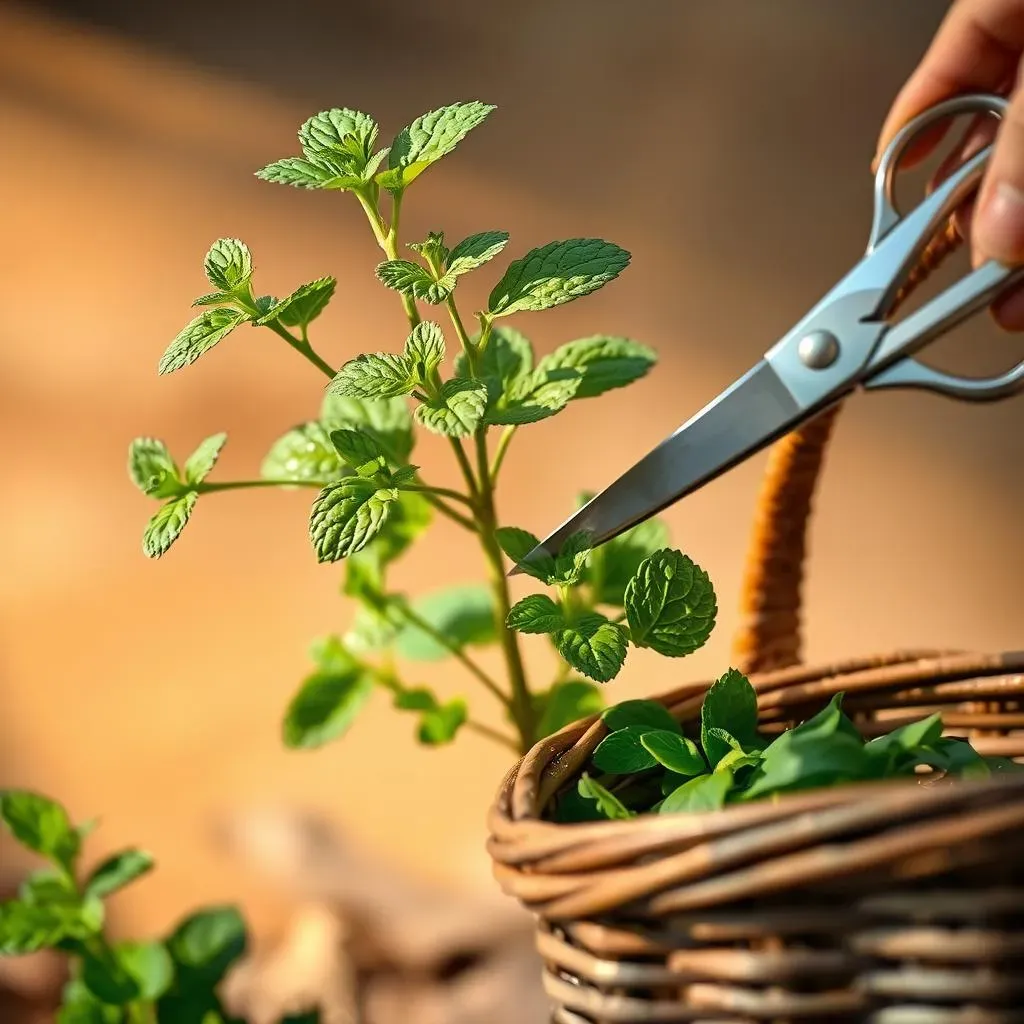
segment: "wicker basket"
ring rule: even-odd
[[[491,814],[489,848],[501,887],[536,914],[545,985],[558,1024],[610,1024],[870,1021],[875,1024],[1002,1024],[1024,1021],[1024,775],[923,786],[918,780],[842,786],[702,814],[654,815],[621,821],[558,825],[542,819],[553,798],[576,780],[606,730],[597,717],[578,722],[536,746],[507,776]],[[1024,653],[991,655],[949,652],[907,652],[812,668],[800,666],[800,597],[805,539],[815,484],[835,417],[835,409],[776,444],[771,454],[748,564],[743,627],[736,642],[735,664],[754,674],[763,730],[768,734],[810,717],[837,691],[847,692],[843,707],[867,736],[941,710],[947,735],[968,736],[983,755],[1024,756]],[[693,683],[659,699],[692,736],[707,683]],[[949,230],[928,251],[916,283],[956,242]]]

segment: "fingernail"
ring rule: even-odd
[[[1013,262],[1024,258],[1024,192],[1007,182],[999,182],[982,204],[975,222],[975,237],[978,247],[990,257],[1007,262]]]

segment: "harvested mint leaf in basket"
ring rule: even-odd
[[[838,692],[816,716],[772,736],[758,730],[757,694],[746,676],[732,668],[706,690],[699,719],[688,736],[662,703],[632,699],[606,709],[601,716],[609,731],[593,751],[589,768],[576,785],[557,796],[553,817],[560,822],[627,818],[640,814],[714,811],[729,805],[837,784],[911,777],[923,772],[929,778],[984,778],[1003,772],[1024,771],[1024,766],[1006,758],[981,756],[966,739],[944,736],[940,713],[899,726],[886,734],[866,739],[842,709],[843,694]]]

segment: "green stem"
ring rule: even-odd
[[[519,734],[520,752],[524,754],[532,747],[535,737],[535,710],[526,677],[518,642],[518,635],[504,625],[511,609],[511,599],[506,575],[504,569],[503,554],[496,538],[497,522],[493,489],[488,470],[488,456],[485,432],[487,428],[480,428],[475,435],[480,492],[479,507],[481,540],[490,571],[491,585],[500,618],[499,633],[511,685],[510,712]]]
[[[499,439],[489,473],[492,487],[495,485],[498,475],[508,449],[509,445],[517,430],[517,426],[507,426],[502,433]]]
[[[477,359],[478,351],[472,342],[464,326],[453,295],[449,295],[445,302],[449,315],[467,360],[470,376],[477,376]]]
[[[328,485],[324,481],[310,480],[290,480],[261,479],[257,480],[251,480],[220,482],[203,482],[193,485],[189,488],[199,494],[204,494],[243,489],[266,487],[310,487],[320,489]]]
[[[282,325],[277,319],[264,325],[273,331],[329,378],[333,379],[338,372],[318,355],[306,340],[297,338]]]
[[[419,629],[444,648],[454,657],[506,707],[511,710],[511,703],[509,698],[484,670],[465,653],[464,649],[431,624],[406,604],[398,603],[394,606],[407,622]]]
[[[366,215],[378,244],[389,260],[398,259],[397,236],[401,205],[401,195],[396,195],[394,199],[392,225],[389,229],[383,223],[376,201],[363,191],[356,191],[356,195]],[[421,320],[414,300],[411,296],[403,294],[401,298],[410,327],[415,327]]]
[[[451,489],[424,484],[402,484],[400,489],[425,494],[431,494],[448,498],[452,500],[456,500],[468,506],[472,509],[475,508],[473,499],[466,495]]]
[[[458,438],[451,437],[449,441],[457,460],[467,486],[474,500],[474,504],[478,503],[480,491],[471,466],[461,442]]]
[[[519,745],[515,739],[503,733],[498,730],[477,721],[471,718],[467,718],[465,725],[469,729],[480,735],[500,744],[508,748],[517,753],[520,753]]]

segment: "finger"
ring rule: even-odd
[[[880,153],[902,127],[913,118],[938,102],[964,92],[997,90],[1000,84],[1013,75],[1024,47],[1024,0],[955,0],[921,63],[901,90],[883,125],[876,152]],[[912,166],[930,153],[945,134],[945,129],[937,125],[907,151],[904,166]]]
[[[992,314],[998,324],[1007,331],[1024,331],[1024,286],[1019,286],[998,300],[992,307]]]
[[[997,133],[999,121],[990,115],[977,115],[966,128],[959,143],[945,158],[933,174],[927,186],[927,193],[930,194],[957,169],[979,152],[992,143]],[[954,211],[953,222],[961,238],[970,245],[971,240],[971,225],[976,205],[973,194]]]
[[[1012,96],[998,133],[991,158],[978,195],[977,210],[972,227],[973,245],[977,255],[1014,264],[1024,262],[1024,90],[1018,89]]]

